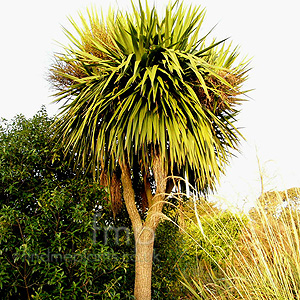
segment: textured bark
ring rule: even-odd
[[[138,236],[138,233],[142,227],[142,221],[135,203],[135,195],[134,190],[132,186],[131,176],[130,169],[127,162],[120,161],[119,163],[122,172],[121,176],[121,180],[123,188],[123,194],[125,205],[131,221],[134,232],[135,237]]]
[[[143,226],[136,240],[135,244],[136,248],[135,257],[135,282],[134,293],[135,299],[140,300],[151,300],[151,285],[152,269],[153,259],[154,237],[154,230],[150,228]]]
[[[155,231],[158,225],[160,220],[166,194],[166,182],[167,184],[166,177],[167,175],[165,171],[164,165],[160,157],[158,155],[154,157],[153,162],[153,172],[155,180],[156,186],[156,192],[153,198],[152,199],[152,205],[149,209],[148,215],[145,222],[145,226],[154,230]]]
[[[136,206],[134,190],[132,185],[130,169],[127,162],[119,162],[122,172],[121,179],[123,187],[123,195],[126,207],[133,227],[135,240],[135,280],[134,295],[136,300],[151,300],[151,282],[153,258],[154,236],[161,216],[162,210],[164,204],[163,201],[165,197],[166,185],[166,176],[162,162],[159,156],[155,156],[153,162],[153,171],[156,183],[156,193],[153,198],[151,195],[152,204],[150,208],[145,222],[143,223]],[[150,195],[146,198],[149,202]]]

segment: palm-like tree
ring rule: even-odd
[[[129,15],[111,11],[106,19],[99,18],[95,11],[89,11],[87,20],[81,14],[82,28],[71,19],[70,20],[78,35],[65,30],[72,45],[64,47],[64,53],[57,56],[50,73],[50,79],[57,90],[56,101],[66,100],[62,106],[62,111],[58,120],[57,133],[60,137],[63,146],[73,152],[75,158],[85,171],[91,171],[101,184],[110,186],[113,213],[117,213],[122,202],[124,202],[132,223],[136,244],[136,264],[135,297],[139,300],[151,299],[151,279],[154,233],[161,217],[166,192],[172,191],[173,181],[166,181],[168,176],[187,176],[190,182],[198,186],[199,190],[206,190],[213,187],[220,174],[224,169],[232,150],[237,148],[240,137],[240,133],[234,125],[242,84],[246,80],[247,66],[244,62],[235,65],[237,51],[225,46],[225,41],[217,42],[213,41],[209,46],[205,46],[205,36],[199,40],[199,33],[204,16],[204,11],[194,7],[186,8],[178,3],[167,6],[163,18],[159,17],[154,6],[151,10],[146,2],[145,7],[139,2],[139,6],[132,5],[133,13]]]

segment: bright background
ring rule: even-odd
[[[281,189],[300,186],[300,161],[298,156],[299,100],[300,64],[299,55],[300,51],[299,31],[300,27],[299,8],[297,1],[291,0],[284,1],[258,0],[247,1],[243,0],[196,0],[184,2],[188,4],[201,5],[207,12],[202,33],[207,33],[213,26],[217,25],[211,36],[221,39],[228,37],[233,41],[233,45],[239,45],[242,56],[252,57],[250,77],[244,89],[255,89],[248,93],[248,101],[243,106],[239,123],[241,130],[247,141],[241,143],[241,152],[232,161],[221,181],[217,198],[218,202],[223,199],[241,207],[254,200],[260,193],[260,185],[257,158],[258,154],[265,177],[265,190],[277,188]],[[53,100],[50,96],[52,92],[46,79],[54,52],[60,50],[55,40],[66,44],[61,25],[71,29],[66,16],[77,17],[77,13],[92,5],[106,12],[109,6],[129,10],[131,5],[129,0],[115,1],[105,0],[58,0],[47,1],[35,0],[11,0],[0,3],[0,70],[1,104],[0,116],[9,119],[22,112],[27,118],[33,115],[45,104],[49,114],[56,114],[58,107],[49,103]],[[155,1],[149,0],[149,4],[156,3],[158,8],[164,8],[168,1],[164,0]]]

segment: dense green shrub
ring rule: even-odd
[[[180,283],[178,279],[179,275],[178,263],[182,254],[182,250],[180,246],[180,241],[182,240],[182,236],[177,226],[175,226],[172,222],[168,221],[163,221],[159,226],[156,233],[155,248],[155,255],[157,255],[157,259],[154,263],[153,268],[153,278],[152,282],[153,290],[153,297],[156,299],[182,299],[184,296],[184,292]]]
[[[28,121],[23,115],[16,116],[11,122],[3,121],[0,128],[0,284],[0,299],[126,299],[130,297],[133,277],[129,267],[132,263],[133,247],[132,242],[124,238],[124,233],[117,244],[111,235],[104,239],[104,228],[110,225],[119,226],[112,218],[106,192],[87,177],[79,176],[69,167],[63,154],[57,151],[49,129],[53,121],[43,109]],[[122,221],[124,227],[128,218],[124,217]]]
[[[8,205],[3,206],[0,211],[1,229],[1,237],[0,241],[2,254],[0,262],[2,271],[1,284],[3,299],[13,299],[17,298],[21,299],[35,295],[34,299],[111,299],[114,294],[119,294],[121,284],[125,277],[129,256],[125,254],[122,256],[111,247],[101,242],[93,243],[93,217],[94,213],[91,202],[102,196],[100,191],[95,186],[93,192],[86,194],[81,191],[81,184],[86,186],[87,182],[81,181],[76,187],[73,183],[62,188],[51,191],[46,191],[44,197],[37,201],[39,206],[34,214],[30,215],[22,212]],[[97,227],[102,223],[98,221]]]

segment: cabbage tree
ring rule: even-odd
[[[189,181],[202,191],[213,189],[233,150],[237,148],[241,136],[234,124],[243,92],[241,88],[247,76],[247,66],[246,62],[235,63],[239,53],[224,41],[205,43],[208,34],[200,34],[205,12],[198,7],[186,7],[177,1],[174,5],[169,3],[161,17],[155,7],[150,8],[147,2],[143,5],[139,2],[137,6],[132,3],[132,12],[110,11],[106,18],[100,17],[95,10],[88,10],[86,18],[81,14],[80,25],[70,18],[74,32],[64,30],[70,42],[56,58],[50,72],[50,79],[57,92],[55,101],[62,103],[61,110],[56,129],[64,148],[71,151],[84,172],[92,172],[96,181],[110,188],[112,209],[115,215],[124,201],[132,224],[136,247],[135,297],[139,300],[151,300],[151,278],[154,234],[161,218],[166,195],[173,187],[174,181],[167,178],[186,175]]]

